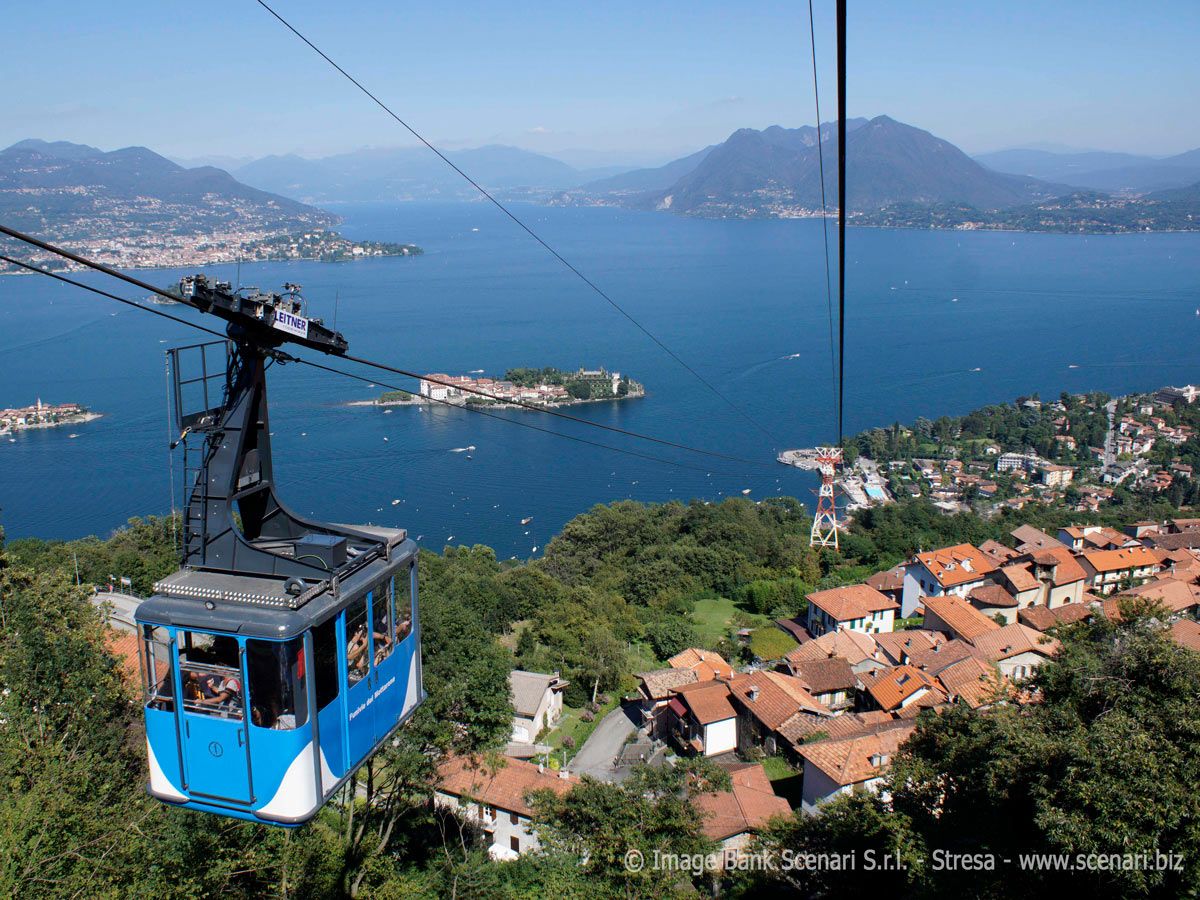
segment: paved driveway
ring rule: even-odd
[[[617,771],[614,762],[626,740],[637,728],[634,718],[636,705],[624,704],[605,716],[593,731],[570,764],[570,771],[577,775],[588,775],[602,781],[620,781],[625,773]]]
[[[136,626],[134,622],[134,614],[137,606],[141,603],[141,599],[124,593],[99,591],[90,598],[92,604],[99,610],[106,601],[110,606],[110,613],[108,624],[115,629],[131,631],[136,631]]]

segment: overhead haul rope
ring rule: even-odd
[[[837,0],[838,130],[838,189],[839,209],[838,213],[839,255],[839,304],[838,323],[839,327],[837,413],[837,439],[839,444],[843,436],[845,332],[845,273],[846,179],[846,0]]]
[[[426,139],[375,95],[286,20],[263,0],[256,2],[426,147],[431,151],[557,260],[629,321],[676,362],[704,385],[733,410],[772,440],[779,439],[702,376],[581,271],[564,257],[488,191]]]
[[[821,202],[822,229],[828,317],[831,372],[831,389],[833,393],[833,401],[836,413],[838,393],[836,365],[837,361],[834,339],[834,327],[827,224],[827,207],[823,158],[823,142],[821,134],[821,116],[820,112],[818,70],[815,43],[815,31],[812,0],[809,0],[810,36],[812,55],[815,112],[817,127],[817,143],[819,167]]]
[[[426,397],[433,402],[529,429],[609,451],[694,471],[706,471],[705,468],[610,445],[520,421],[469,406],[462,406],[443,399]],[[195,328],[227,341],[227,335],[170,314],[144,306],[136,302],[5,255],[0,253],[0,259],[28,271],[48,276],[62,282],[189,327]],[[302,358],[281,354],[282,359],[392,390],[412,396],[420,396],[413,391]],[[722,472],[708,472],[707,474],[731,478],[768,478],[772,476]],[[155,288],[147,288],[171,299],[177,299]],[[0,225],[0,231],[9,231]],[[121,277],[123,273],[114,273]]]
[[[723,454],[655,437],[593,421],[519,400],[507,400],[478,389],[421,375],[413,372],[344,353],[341,358],[364,365],[472,393],[489,399],[500,400],[530,410],[607,431],[710,457],[752,465],[774,467],[772,463]],[[171,300],[178,301],[179,298],[159,288],[107,266],[0,224],[0,232],[75,262]],[[176,321],[186,321],[109,294],[103,295]],[[73,284],[78,283],[54,274],[4,257],[7,261]],[[201,329],[223,338],[226,336],[210,329]]]

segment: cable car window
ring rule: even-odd
[[[182,632],[179,648],[180,671],[183,694],[183,707],[186,712],[217,716],[242,720],[244,713],[244,694],[240,671],[239,648],[236,638],[228,635],[216,635],[200,632]]]
[[[159,626],[143,625],[142,632],[142,665],[145,702],[148,707],[170,712],[174,709],[174,696],[169,637],[165,628]]]
[[[347,607],[345,633],[347,637],[347,668],[349,684],[354,685],[367,676],[369,663],[369,644],[367,632],[367,600],[365,595]]]
[[[251,720],[257,727],[279,730],[290,730],[306,723],[308,715],[305,655],[302,636],[286,642],[247,639],[247,666]]]
[[[382,662],[391,652],[393,641],[391,606],[391,593],[389,582],[385,580],[377,584],[372,590],[372,626],[373,656],[376,664]]]
[[[397,574],[393,580],[394,588],[395,632],[397,642],[402,640],[412,631],[412,587],[414,568],[411,564],[408,568]]]
[[[340,688],[337,665],[336,617],[316,626],[313,630],[314,664],[313,668],[315,677],[316,699],[318,710],[322,710],[338,697]]]

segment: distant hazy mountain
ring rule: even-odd
[[[1004,208],[1063,193],[1066,189],[1032,179],[1003,174],[981,166],[951,144],[917,128],[881,116],[871,120],[855,119],[847,123],[848,206],[852,212],[869,211],[900,202],[925,204],[960,203],[983,209]],[[817,145],[818,130],[810,125],[792,130],[774,126],[761,131],[743,128],[709,152],[671,185],[625,200],[628,205],[661,208],[688,215],[719,216],[789,215],[821,207],[820,162]],[[830,123],[820,126],[826,179],[826,198],[831,208],[836,206],[837,161],[836,127]]]
[[[114,239],[133,235],[202,233],[210,231],[258,230],[279,233],[335,224],[335,215],[243,184],[224,171],[210,167],[186,169],[143,147],[131,147],[107,153],[85,145],[26,139],[0,152],[0,217],[16,227],[59,236],[81,237],[106,235]]]
[[[583,190],[599,193],[640,192],[663,190],[671,186],[680,178],[694,170],[717,145],[711,145],[695,153],[659,167],[638,169],[613,176],[588,182],[582,186]]]
[[[979,155],[976,160],[998,171],[1029,175],[1040,178],[1052,179],[1067,185],[1111,192],[1143,193],[1193,184],[1200,179],[1200,149],[1161,159],[1139,155],[1095,151],[1082,153],[1057,153],[1029,150],[1011,150]]]
[[[425,147],[413,147],[376,150],[363,150],[309,161],[295,156],[269,156],[234,170],[239,180],[292,198],[308,201],[340,201],[353,202],[441,198],[452,199],[476,196],[476,192],[465,180]],[[446,152],[446,156],[479,183],[490,190],[521,188],[565,189],[595,178],[597,173],[582,171],[550,157],[508,146],[496,145]]]
[[[1101,151],[1069,152],[1057,152],[1029,149],[1010,149],[977,155],[973,158],[983,165],[996,171],[1048,180],[1059,180],[1070,184],[1069,176],[1112,168],[1153,164],[1158,161],[1153,157],[1131,154]]]

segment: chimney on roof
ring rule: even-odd
[[[564,768],[559,771],[559,778],[564,780],[570,777],[569,769]]]
[[[748,698],[750,702],[754,702],[757,700],[759,693],[759,689],[757,685],[751,685],[748,689]]]
[[[543,774],[544,770],[544,766],[540,761],[538,764],[538,770],[539,774]]]

